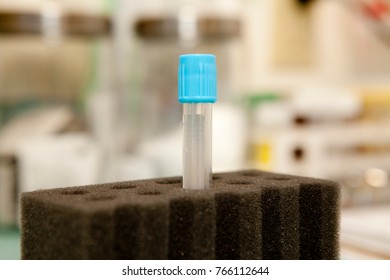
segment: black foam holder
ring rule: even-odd
[[[211,188],[204,190],[188,190],[182,189],[181,177],[164,178],[45,190],[25,193],[21,194],[21,235],[22,259],[203,259],[339,259],[339,221],[340,189],[338,184],[331,181],[263,172],[255,170],[244,170],[235,172],[214,174]]]

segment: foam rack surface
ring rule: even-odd
[[[198,191],[181,189],[181,177],[175,177],[46,190],[24,193],[21,197],[21,235],[22,259],[339,259],[339,211],[340,189],[337,183],[330,181],[269,173],[253,170],[245,170],[236,172],[214,174],[211,189]]]

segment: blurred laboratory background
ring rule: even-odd
[[[19,259],[18,196],[22,191],[177,175],[181,175],[181,107],[177,100],[177,67],[179,53],[212,53],[217,56],[219,101],[213,107],[213,172],[250,168],[336,180],[342,185],[341,259],[390,259],[390,0],[85,0],[0,0],[0,259]]]

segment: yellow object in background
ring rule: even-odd
[[[264,140],[254,144],[254,158],[255,166],[260,169],[269,171],[272,170],[273,165],[272,154],[272,145],[271,141],[267,140]]]
[[[363,118],[367,120],[374,120],[390,118],[390,88],[384,87],[365,88],[361,90],[361,96],[363,103]]]

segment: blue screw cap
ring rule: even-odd
[[[217,101],[217,82],[216,59],[215,55],[207,54],[187,54],[183,55],[180,55],[179,59],[178,78],[178,99],[180,103],[213,103]]]

